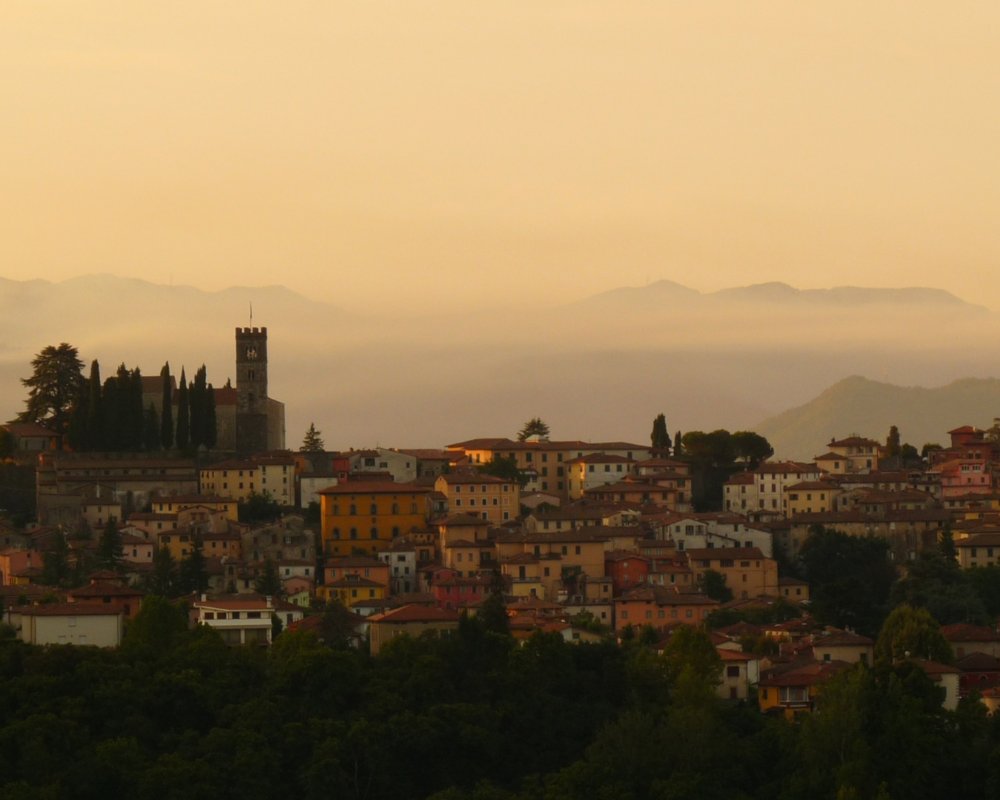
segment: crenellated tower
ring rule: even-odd
[[[236,446],[239,453],[246,454],[268,450],[268,386],[267,327],[238,328],[236,330],[236,386],[237,396],[236,419]]]

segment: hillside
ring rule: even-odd
[[[768,438],[779,457],[807,460],[825,452],[824,443],[854,433],[883,441],[893,423],[899,427],[902,439],[918,448],[927,442],[948,443],[947,431],[964,424],[987,428],[996,416],[1000,416],[1000,380],[966,378],[935,388],[907,387],[878,382],[854,375],[836,383],[811,401],[765,420],[754,429]]]

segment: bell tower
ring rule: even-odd
[[[236,328],[236,383],[237,397],[236,420],[236,449],[241,455],[268,450],[268,389],[267,328]]]

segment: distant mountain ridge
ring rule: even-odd
[[[23,379],[33,356],[48,345],[67,342],[77,347],[83,360],[99,359],[105,377],[121,362],[154,375],[166,360],[177,373],[182,365],[191,373],[204,362],[215,386],[234,376],[234,328],[252,324],[269,328],[269,394],[287,404],[287,443],[294,448],[311,421],[323,431],[328,446],[432,446],[498,432],[513,436],[526,419],[540,415],[560,438],[645,441],[655,414],[665,412],[670,430],[751,429],[759,420],[814,398],[841,375],[872,374],[887,383],[937,385],[993,369],[1000,319],[937,289],[867,290],[798,290],[783,284],[765,284],[706,295],[671,281],[606,293],[622,301],[556,307],[539,314],[537,300],[525,308],[514,299],[485,311],[455,308],[446,296],[416,303],[407,314],[389,313],[375,305],[324,302],[277,285],[207,291],[109,275],[92,275],[61,282],[0,280],[0,412],[8,419],[24,407]],[[793,451],[799,458],[817,455],[816,446],[850,427],[882,439],[893,421],[915,445],[923,433],[906,429],[900,419],[871,424],[839,420]],[[988,424],[994,412],[955,421]],[[758,298],[744,303],[733,295]],[[928,439],[942,438],[935,427]]]
[[[782,282],[770,282],[723,289],[712,292],[701,292],[670,280],[660,280],[641,287],[620,287],[588,297],[573,305],[610,305],[633,304],[637,306],[648,306],[664,302],[765,304],[770,305],[819,305],[845,308],[880,304],[914,306],[958,307],[985,312],[985,307],[972,304],[943,289],[924,287],[881,288],[849,286],[834,287],[826,289],[800,289]]]
[[[857,434],[884,442],[892,424],[898,426],[902,440],[920,449],[923,444],[931,442],[948,445],[948,430],[967,424],[982,428],[990,427],[995,416],[1000,416],[1000,378],[965,378],[937,388],[907,387],[878,382],[859,376],[851,376],[832,385],[811,401],[762,421],[753,429],[768,438],[775,449],[777,457],[809,460],[825,452],[825,445],[832,439]]]

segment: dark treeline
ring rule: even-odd
[[[718,701],[711,688],[719,660],[705,633],[683,628],[658,656],[636,635],[620,646],[611,643],[570,645],[555,635],[538,634],[524,645],[468,619],[450,639],[397,639],[374,658],[343,646],[345,628],[331,611],[323,620],[322,635],[282,633],[270,650],[227,648],[212,630],[188,630],[185,614],[157,597],[148,598],[119,651],[69,647],[35,648],[10,640],[0,643],[0,772],[4,798],[329,798],[469,800],[558,800],[587,797],[621,800],[648,798],[994,798],[1000,791],[1000,727],[976,701],[964,701],[956,713],[941,710],[938,690],[912,665],[850,668],[825,687],[818,712],[795,723],[762,715],[754,706]]]
[[[122,363],[115,374],[102,382],[99,362],[93,360],[88,377],[77,382],[69,406],[68,442],[78,452],[105,451],[154,451],[158,450],[212,448],[216,442],[216,423],[214,389],[208,382],[205,366],[200,367],[189,386],[183,368],[176,393],[172,392],[169,365],[164,365],[161,375],[163,386],[159,413],[155,403],[144,404],[143,381],[139,368],[129,369]]]

